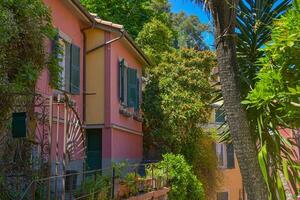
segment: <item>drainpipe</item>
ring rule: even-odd
[[[86,77],[85,79],[86,73],[86,35],[85,30],[87,30],[93,28],[94,28],[95,24],[95,22],[94,21],[92,25],[87,27],[80,30],[83,36],[83,101],[82,99],[83,103],[83,124],[85,124],[86,116],[85,118],[86,112],[86,97],[85,99],[86,95]]]
[[[100,45],[90,50],[86,51],[86,35],[85,30],[92,29],[95,27],[95,22],[93,22],[93,24],[91,26],[81,29],[81,31],[83,35],[84,44],[83,45],[83,121],[85,125],[86,117],[86,95],[91,95],[91,94],[86,92],[86,55],[90,53],[107,45],[117,41],[123,38],[125,34],[125,30],[123,29],[122,29],[119,31],[121,35],[111,40],[107,41]]]
[[[87,51],[86,54],[88,54],[107,45],[117,41],[123,38],[125,33],[124,29],[121,29],[120,31],[121,35],[111,40],[107,41],[106,41],[102,44],[101,44],[98,46],[94,48],[91,48],[93,49]]]

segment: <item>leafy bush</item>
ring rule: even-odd
[[[97,175],[96,179],[92,176],[88,177],[87,178],[76,191],[76,197],[79,197],[84,195],[88,195],[87,199],[90,200],[99,199],[103,200],[107,200],[109,199],[110,189],[110,178],[109,176]]]
[[[168,154],[164,154],[162,161],[158,163],[158,169],[166,175],[169,180],[171,186],[171,190],[168,197],[171,200],[205,200],[204,190],[202,184],[193,173],[192,168],[186,161],[182,155]]]

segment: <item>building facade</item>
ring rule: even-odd
[[[217,189],[217,194],[216,192],[215,200],[246,200],[246,194],[243,186],[242,179],[239,166],[234,151],[233,145],[230,143],[216,143],[215,148],[218,159],[218,163],[220,174],[220,184]],[[211,119],[209,124],[209,128],[215,128],[220,134],[225,129],[221,127],[225,121],[225,117],[224,112],[221,107],[221,102],[220,102],[213,105]]]
[[[142,67],[150,64],[148,60],[125,31],[122,25],[115,24],[111,22],[101,20],[96,16],[94,16],[96,23],[93,28],[85,30],[87,55],[86,58],[85,89],[88,93],[85,96],[85,126],[87,133],[87,140],[88,144],[87,153],[87,158],[90,169],[103,168],[110,167],[112,163],[126,160],[130,162],[140,162],[143,154],[143,141],[141,111],[140,107],[142,99],[141,97],[142,77]]]

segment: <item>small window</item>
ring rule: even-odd
[[[217,200],[228,200],[229,199],[228,196],[228,192],[217,192]]]
[[[225,121],[225,115],[224,110],[220,109],[216,109],[215,112],[215,123],[224,123]]]

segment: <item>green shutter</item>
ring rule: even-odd
[[[71,44],[67,42],[65,42],[65,91],[70,92],[70,88],[71,84],[70,85],[71,77],[71,48]]]
[[[136,101],[134,109],[135,107],[135,111],[138,111],[140,106],[140,89],[141,85],[140,80],[137,76],[136,79]]]
[[[77,46],[73,44],[71,46],[71,62],[70,79],[70,92],[73,94],[80,94],[80,48]]]
[[[230,169],[235,167],[234,156],[234,150],[233,145],[234,144],[230,143],[226,145],[227,155],[227,168],[229,168]]]
[[[13,113],[12,118],[12,134],[13,138],[21,138],[26,137],[27,127],[26,119],[27,115],[26,112],[21,112],[19,113]]]
[[[124,103],[125,99],[124,95],[125,93],[124,94],[125,88],[125,70],[124,59],[122,59],[119,63],[119,94],[120,102]]]
[[[137,71],[136,69],[128,68],[127,71],[127,103],[128,107],[132,107],[135,108],[137,101],[137,84],[136,78],[137,80]]]

